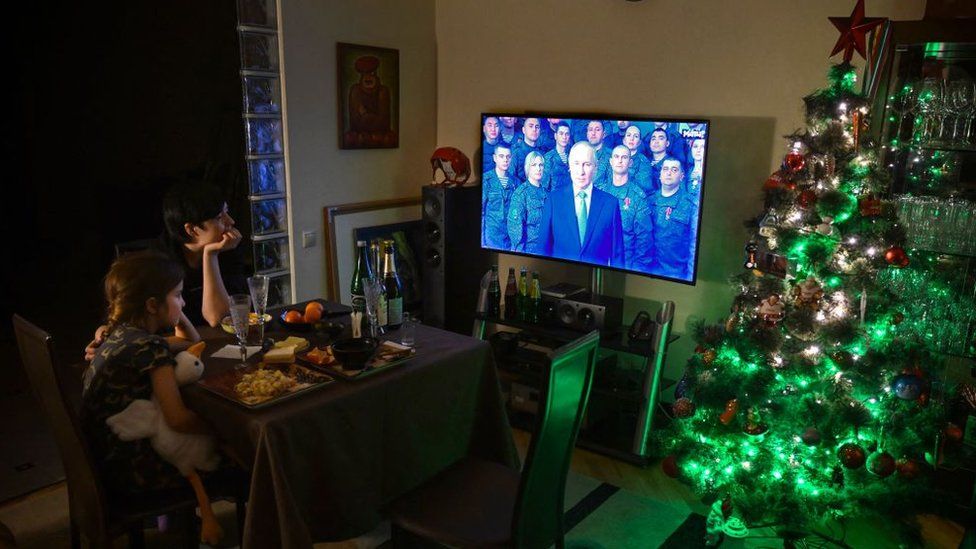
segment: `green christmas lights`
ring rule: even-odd
[[[806,97],[807,130],[789,137],[792,148],[805,154],[804,168],[784,164],[778,175],[790,185],[767,190],[767,210],[751,239],[787,259],[786,279],[750,269],[732,279],[738,294],[724,327],[698,327],[699,351],[690,359],[680,389],[696,406],[692,416],[676,420],[657,439],[662,455],[674,455],[682,479],[703,495],[730,497],[735,514],[750,524],[778,524],[801,532],[826,519],[874,513],[890,516],[909,513],[924,499],[917,472],[944,425],[942,404],[929,398],[931,373],[940,366],[933,352],[945,335],[937,327],[971,313],[975,304],[954,294],[951,272],[934,268],[939,264],[925,253],[905,252],[904,233],[889,203],[876,204],[888,187],[889,177],[874,151],[855,149],[853,125],[867,118],[867,101],[854,91],[856,73],[849,64],[832,67],[828,87]],[[891,474],[892,459],[898,460],[897,474]]]

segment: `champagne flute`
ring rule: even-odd
[[[363,278],[363,284],[366,303],[366,310],[369,327],[369,337],[376,338],[381,332],[381,327],[379,326],[378,317],[379,309],[382,305],[382,299],[384,288],[381,281],[375,278]]]
[[[238,341],[241,354],[241,363],[235,367],[241,369],[247,366],[246,362],[247,356],[246,339],[249,327],[250,297],[246,294],[235,294],[230,297],[230,312],[235,335]]]
[[[247,279],[248,286],[253,307],[258,319],[258,345],[262,344],[264,339],[265,322],[264,317],[267,304],[269,281],[269,277],[262,275],[255,275]]]

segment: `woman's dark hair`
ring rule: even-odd
[[[163,203],[163,219],[165,224],[168,241],[175,243],[184,243],[190,241],[190,237],[184,229],[184,224],[189,223],[198,225],[220,215],[226,203],[226,199],[220,189],[210,183],[185,181],[173,185],[166,194]]]
[[[146,312],[145,304],[148,299],[155,298],[160,301],[184,279],[184,271],[182,266],[165,253],[149,250],[123,255],[114,261],[104,281],[105,296],[108,303],[107,320],[109,331],[121,323],[138,323],[145,318]]]

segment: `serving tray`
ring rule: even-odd
[[[323,371],[332,376],[346,380],[356,380],[365,378],[407,361],[416,355],[415,348],[404,346],[391,341],[382,341],[378,347],[373,357],[362,370],[345,370],[339,361],[321,365],[307,358],[307,352],[295,356],[298,360],[314,369]]]
[[[296,385],[272,397],[240,397],[234,388],[242,379],[245,374],[254,372],[261,368],[259,364],[250,365],[241,369],[228,369],[214,375],[205,377],[197,382],[202,387],[241,406],[252,409],[263,408],[308,392],[335,381],[331,376],[311,368],[305,365],[297,364],[269,364],[263,365],[264,370],[278,370],[298,381]]]

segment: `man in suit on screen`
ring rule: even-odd
[[[596,158],[594,149],[588,142],[580,142],[575,144],[570,151],[568,161],[572,184],[553,189],[543,207],[539,238],[535,253],[552,257],[580,261],[593,264],[622,268],[624,264],[622,225],[618,202],[614,196],[593,187]]]

